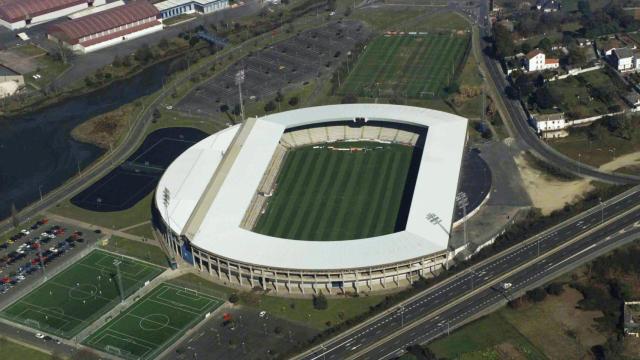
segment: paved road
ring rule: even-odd
[[[640,204],[640,186],[630,191],[593,208],[527,241],[481,263],[425,291],[399,306],[378,316],[353,331],[340,336],[296,358],[309,360],[314,359],[381,358],[390,357],[411,343],[429,341],[447,331],[447,326],[452,329],[475,314],[505,301],[504,295],[489,288],[475,294],[463,302],[448,309],[437,317],[403,334],[395,335],[403,326],[409,327],[413,321],[424,318],[466,296],[470,296],[472,289],[493,285],[498,277],[531,261],[541,260],[510,276],[506,281],[513,283],[514,292],[552,273],[558,273],[568,265],[586,261],[589,255],[611,245],[620,245],[623,235],[637,234],[640,228],[635,228],[627,233],[608,237],[640,220],[640,209],[636,210],[617,219],[613,219]],[[585,236],[568,247],[544,259],[553,250],[580,236]],[[366,353],[360,353],[366,348]]]

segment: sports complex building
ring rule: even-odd
[[[376,290],[402,286],[420,277],[430,277],[442,268],[458,249],[452,249],[449,242],[461,166],[467,135],[467,119],[448,113],[416,107],[374,104],[350,104],[306,108],[250,119],[240,125],[232,126],[210,136],[188,149],[169,166],[160,181],[155,194],[156,217],[173,252],[198,268],[225,282],[240,286],[295,293]]]
[[[90,7],[104,5],[107,0],[0,0],[0,25],[12,30],[14,30],[27,27],[31,25],[50,21]]]

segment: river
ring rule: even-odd
[[[151,66],[133,77],[115,82],[105,87],[90,93],[67,99],[37,111],[0,120],[0,220],[9,217],[13,203],[18,210],[40,199],[40,192],[43,195],[59,186],[97,159],[104,151],[96,146],[75,141],[70,135],[73,128],[94,116],[105,113],[150,94],[160,89],[169,70],[171,61],[166,61]]]

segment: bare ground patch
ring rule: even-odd
[[[508,310],[504,312],[504,317],[533,344],[540,349],[551,359],[581,359],[590,357],[590,348],[595,345],[604,343],[606,339],[605,335],[599,333],[595,328],[595,319],[602,316],[601,311],[585,311],[577,309],[576,304],[584,297],[576,290],[565,286],[565,292],[559,296],[549,296],[544,302],[536,304],[517,310]]]
[[[628,173],[633,174],[637,174],[640,169],[640,152],[635,152],[620,156],[613,160],[600,166],[599,168],[604,171],[608,171],[612,172],[615,171]]]
[[[547,215],[553,211],[561,208],[567,203],[571,204],[580,198],[584,194],[594,189],[589,180],[579,179],[581,180],[567,181],[559,180],[531,166],[522,154],[515,157],[515,161],[520,171],[524,186],[530,197],[534,206],[541,209],[543,215]]]

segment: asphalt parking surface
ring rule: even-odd
[[[219,112],[222,105],[227,105],[232,109],[238,102],[238,94],[234,76],[243,68],[246,76],[243,85],[243,95],[247,102],[265,100],[274,96],[279,89],[302,84],[324,74],[329,74],[341,63],[346,60],[349,52],[359,43],[367,39],[370,33],[359,21],[349,21],[334,22],[320,28],[304,31],[288,39],[244,57],[222,73],[194,89],[178,104],[177,109],[194,114],[214,114]]]
[[[213,317],[206,321],[200,329],[186,340],[178,345],[174,350],[164,356],[164,360],[175,359],[260,359],[279,358],[294,346],[305,342],[319,332],[318,331],[268,314],[264,317],[259,317],[260,309],[236,306],[231,309],[217,313],[218,317]],[[224,325],[221,317],[225,312],[231,315],[234,323]]]
[[[51,228],[52,226],[57,225],[65,229],[64,234],[60,234],[46,243],[42,243],[42,252],[45,257],[45,252],[63,242],[76,231],[82,232],[73,243],[75,247],[67,247],[63,254],[45,262],[44,272],[40,269],[35,270],[29,274],[24,275],[25,279],[11,286],[5,293],[0,293],[0,308],[3,308],[25,294],[44,280],[46,275],[50,275],[56,273],[59,268],[65,267],[71,262],[76,260],[77,256],[81,255],[99,239],[102,235],[89,230],[61,222],[54,223],[50,222],[32,230],[29,228],[30,234],[16,241],[5,249],[0,249],[0,258],[5,258],[11,253],[17,251],[20,246],[30,241],[33,242],[35,237],[44,238],[40,234]],[[24,267],[26,263],[38,258],[38,251],[30,247],[23,247],[24,257],[0,268],[0,279],[15,279],[20,267]],[[6,238],[0,238],[1,243],[5,243],[14,232],[7,234]]]

